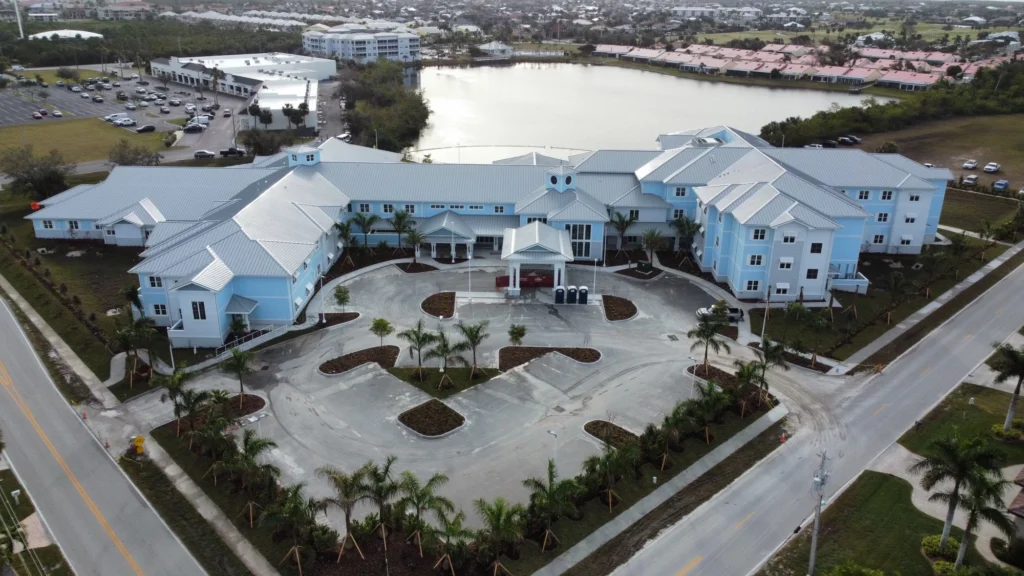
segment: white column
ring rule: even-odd
[[[493,251],[497,252],[499,249],[499,237],[495,236],[494,238],[493,236]]]
[[[432,258],[436,259],[437,255],[436,248],[436,243],[432,242],[431,241],[430,247],[431,245],[431,258]]]
[[[456,244],[454,240],[450,243],[451,249],[451,259],[453,263],[455,259],[456,249]]]
[[[473,244],[471,243],[467,243],[467,258],[472,259],[473,253]]]

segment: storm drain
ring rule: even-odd
[[[670,341],[678,341],[679,339],[676,335],[672,334],[668,334],[667,336]]]
[[[556,406],[552,409],[558,413],[564,413],[565,409],[563,407],[559,406]]]

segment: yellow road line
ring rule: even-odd
[[[734,529],[738,529],[739,528],[749,520],[754,514],[754,512],[749,513],[744,519],[737,523],[734,527]]]
[[[921,377],[925,376],[932,368],[929,365],[920,375]]]
[[[874,411],[873,415],[877,415],[888,405],[884,404]]]
[[[971,334],[967,334],[962,340],[962,342],[965,342],[973,337],[973,335]]]
[[[51,455],[68,478],[91,512],[133,571],[138,576],[144,576],[145,574],[130,552],[115,532],[53,444],[41,427],[8,373],[4,364],[0,361],[0,383],[46,446]]]
[[[694,568],[702,561],[702,556],[697,556],[686,565],[682,569],[677,572],[675,576],[683,576],[690,572]]]

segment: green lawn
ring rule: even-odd
[[[423,372],[427,377],[425,382],[413,377],[416,368],[399,367],[390,369],[391,374],[436,398],[443,399],[475,386],[483,383],[500,374],[500,370],[489,368],[478,368],[476,379],[470,380],[469,376],[470,368],[449,368],[447,373],[451,380],[451,384],[446,383],[445,389],[437,389],[442,376],[438,368],[424,368]]]
[[[765,334],[774,340],[791,341],[799,337],[806,344],[817,343],[818,351],[838,360],[844,360],[928,303],[922,294],[909,298],[893,310],[891,323],[887,324],[884,316],[856,334],[850,342],[837,347],[848,326],[856,326],[875,317],[892,303],[886,287],[891,268],[882,260],[894,258],[890,255],[862,254],[859,270],[872,282],[868,293],[856,296],[857,318],[853,318],[851,309],[844,313],[838,308],[833,311],[835,319],[831,329],[817,334],[808,334],[801,320],[787,317],[782,309],[773,309]],[[910,268],[915,256],[898,257],[904,264],[899,270],[904,276],[906,284],[909,288],[926,277],[926,270],[915,271]],[[932,285],[932,300],[960,282],[950,272],[947,276],[939,279]],[[979,257],[962,262],[959,277],[961,281],[984,265]],[[755,333],[760,333],[763,318],[763,308],[750,311],[751,330]],[[855,297],[852,293],[837,292],[836,298],[843,306],[842,310],[847,310],[853,303]],[[986,262],[1005,251],[1006,246],[996,245],[986,249]],[[980,250],[981,241],[967,238],[973,250]],[[932,249],[946,250],[945,246]]]
[[[865,470],[841,495],[830,503],[823,512],[819,534],[817,574],[823,574],[833,567],[852,561],[862,566],[904,576],[934,576],[930,563],[921,552],[921,541],[926,536],[941,533],[943,522],[916,509],[911,500],[912,486],[903,479],[887,474]],[[760,576],[803,576],[806,572],[809,555],[811,530],[805,529],[774,556],[760,572]],[[981,565],[983,561],[972,545],[967,556],[967,565]],[[954,526],[952,534],[958,539],[962,537],[962,530]]]
[[[940,224],[977,232],[981,230],[986,221],[995,227],[1011,219],[1017,210],[1017,202],[1011,199],[984,194],[967,192],[947,188],[940,220]]]
[[[17,555],[13,563],[14,573],[18,576],[38,576],[39,572],[35,561],[44,568],[49,576],[75,576],[57,544],[52,544],[47,546],[31,549],[29,553],[23,552]],[[0,490],[13,507],[15,520],[20,522],[35,512],[34,505],[29,497],[10,470],[0,470]],[[9,494],[15,490],[21,490],[19,502],[16,506]],[[10,522],[6,508],[0,508],[0,517]]]
[[[791,38],[798,36],[810,36],[814,42],[820,42],[828,36],[826,30],[816,24],[810,28],[796,32],[781,31],[777,30],[710,33],[700,33],[696,35],[702,44],[705,38],[713,39],[716,45],[722,45],[733,39],[747,39],[756,38],[769,43],[789,43]],[[918,23],[915,28],[915,33],[920,34],[925,41],[937,41],[944,35],[949,35],[950,39],[958,35],[968,34],[972,39],[976,37],[976,31],[970,30],[943,30],[941,24]],[[894,32],[900,29],[901,21],[894,19],[869,19],[871,27],[862,29],[846,29],[844,33],[854,32],[857,36],[883,30]],[[1016,28],[994,27],[985,29],[990,33],[1005,31],[1017,30]],[[850,14],[849,19],[856,19],[860,17],[855,14]],[[832,12],[833,19],[838,20],[842,18]],[[831,34],[834,39],[836,34]]]
[[[1011,396],[1009,393],[969,383],[963,383],[921,420],[921,426],[918,431],[910,430],[899,439],[899,443],[912,452],[924,456],[930,455],[931,449],[931,441],[950,435],[955,426],[964,437],[980,435],[988,439],[990,443],[1005,453],[1007,457],[1006,466],[1024,463],[1024,443],[1002,442],[990,434],[993,425],[1003,423]],[[969,403],[973,397],[973,406]]]
[[[119,128],[95,118],[65,119],[34,124],[0,127],[0,152],[19,147],[24,143],[33,145],[36,154],[44,154],[53,149],[59,150],[68,162],[83,162],[107,159],[111,147],[122,139],[127,139],[134,144],[141,145],[153,150],[164,150],[164,133],[160,131],[141,134]]]

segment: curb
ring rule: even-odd
[[[434,319],[441,321],[450,320],[454,319],[457,308],[457,301],[454,307],[452,316],[448,317],[438,316],[431,314],[425,311],[423,304],[430,296],[421,301],[421,302],[419,307],[422,313]],[[439,292],[432,295],[441,294],[451,292],[454,298],[457,293],[454,291],[442,291],[444,292]]]
[[[396,422],[403,428],[411,432],[415,435],[423,439],[430,440],[436,440],[445,438],[452,435],[461,430],[466,426],[468,420],[463,414],[447,404],[442,400],[433,397],[404,411],[396,417]],[[423,434],[411,428],[400,420],[400,416],[429,402],[434,399],[442,403],[447,407],[457,413],[463,420],[462,424],[447,432],[437,435],[432,436]]]
[[[599,349],[587,346],[582,346],[577,348],[593,350],[599,354],[599,358],[592,362],[586,362],[580,361],[560,352],[555,348],[566,348],[564,347],[542,346],[519,346],[505,345],[497,350],[499,370],[500,370],[500,355],[501,351],[507,348],[513,349],[518,348],[547,348],[551,350],[525,363],[501,372],[503,374],[519,368],[527,366],[533,362],[540,359],[549,354],[557,354],[575,363],[586,366],[597,365],[603,358],[603,352]]]

